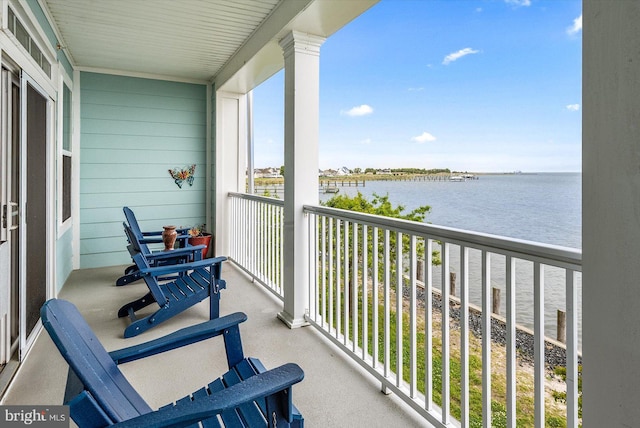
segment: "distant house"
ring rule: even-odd
[[[261,168],[263,169],[258,168],[254,169],[254,177],[257,178],[276,178],[280,177],[280,172],[279,168],[270,167],[268,168]]]
[[[336,170],[332,169],[323,170],[325,171],[320,171],[320,176],[323,177],[331,177],[346,176],[351,174],[351,170],[346,167],[342,167]]]
[[[385,169],[378,169],[376,172],[376,174],[385,175],[390,175],[392,174],[391,169],[387,168]]]

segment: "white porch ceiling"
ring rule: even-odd
[[[171,76],[204,81],[211,79],[274,9],[280,0],[108,0],[104,1],[82,0],[45,0],[44,2],[57,26],[67,53],[77,67],[115,70]]]
[[[54,21],[62,45],[74,66],[82,70],[93,70],[132,74],[146,74],[195,81],[212,81],[222,74],[224,82],[235,77],[234,87],[245,89],[259,83],[282,67],[281,52],[273,47],[285,32],[294,29],[327,37],[366,10],[379,0],[39,0]],[[258,69],[246,71],[250,61]],[[237,81],[238,75],[242,75],[242,82]]]

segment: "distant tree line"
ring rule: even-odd
[[[434,169],[412,168],[393,168],[388,170],[392,173],[413,174],[436,174],[443,173],[450,174],[451,172],[449,168],[441,169]],[[363,170],[365,174],[377,174],[379,169],[371,168],[367,168]],[[354,168],[353,173],[357,174],[361,173],[362,169],[360,168]]]
[[[434,174],[445,173],[449,174],[451,172],[448,168],[444,169],[430,169],[410,168],[399,168],[390,170],[394,173],[398,173],[417,174]]]
[[[450,174],[451,172],[449,168],[441,169],[434,169],[412,168],[394,168],[390,169],[391,173],[416,174],[438,174],[443,173]],[[363,169],[358,167],[351,170],[352,174],[376,174],[381,169],[371,168],[367,168]],[[280,175],[284,177],[284,164],[280,168]]]

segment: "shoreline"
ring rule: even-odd
[[[343,182],[357,182],[378,181],[422,181],[443,180],[452,176],[463,174],[468,174],[478,179],[483,176],[499,176],[522,175],[559,174],[581,174],[581,172],[573,172],[569,171],[561,172],[467,172],[453,171],[449,173],[423,174],[400,173],[392,174],[354,174],[339,176],[318,177],[320,182],[334,182],[338,183]],[[254,178],[254,186],[276,186],[284,184],[284,177],[273,177],[271,178]]]
[[[516,325],[516,359],[529,364],[534,364],[534,334],[524,326]],[[552,371],[557,367],[566,367],[566,345],[545,336],[545,366],[548,371]],[[502,317],[492,314],[491,319],[491,339],[493,343],[502,346],[506,346],[506,322]],[[473,305],[469,305],[469,331],[477,338],[482,339],[482,311]],[[460,301],[456,296],[450,296],[450,319],[453,323],[452,328],[460,329]],[[441,314],[442,304],[440,291],[432,288],[432,309]],[[418,286],[416,290],[417,300],[420,307],[424,308],[424,288]],[[403,286],[403,298],[406,302],[410,298],[408,289]],[[578,355],[578,364],[582,365],[582,355]]]

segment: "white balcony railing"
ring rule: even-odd
[[[380,381],[383,391],[395,393],[434,426],[490,426],[553,425],[559,411],[568,428],[577,428],[579,423],[578,358],[580,319],[581,253],[577,250],[323,207],[306,206],[309,234],[310,280],[308,321]],[[232,258],[240,267],[282,298],[282,202],[274,199],[230,193],[232,210]],[[551,398],[558,383],[549,388],[549,371],[545,364],[545,348],[555,348],[565,354],[566,382],[558,397],[566,402],[566,411]],[[556,310],[566,311],[566,347],[547,338],[554,332]],[[504,317],[492,315],[492,288],[500,288],[507,295],[502,304]],[[450,272],[456,272],[459,298],[451,295]],[[532,360],[531,374],[522,367]],[[529,419],[522,412],[533,412]]]
[[[284,204],[282,200],[239,193],[230,193],[231,209],[231,236],[230,257],[238,266],[282,300],[283,298],[283,267],[282,263],[283,221]]]

